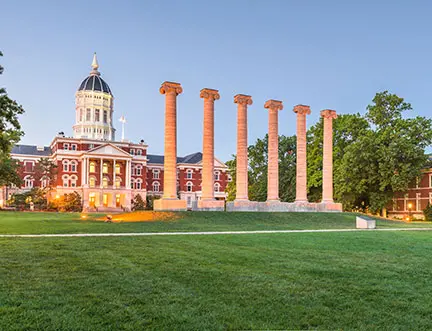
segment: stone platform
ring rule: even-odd
[[[198,200],[196,206],[197,207],[192,209],[194,210],[199,211],[225,211],[225,202],[222,200]]]
[[[174,199],[157,199],[159,200],[154,200],[153,205],[153,210],[156,211],[186,211],[187,209],[187,202],[186,200]]]
[[[227,202],[226,211],[231,212],[241,211],[248,212],[342,212],[342,204],[338,203],[311,203],[307,202],[303,203],[295,202],[291,203],[274,201],[276,202],[267,202],[242,201],[235,201],[231,202]]]

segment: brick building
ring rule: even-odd
[[[84,210],[130,210],[132,198],[139,193],[145,201],[147,195],[163,195],[164,156],[147,154],[148,145],[143,142],[133,143],[123,139],[116,141],[115,136],[116,131],[113,125],[114,97],[107,83],[100,77],[99,66],[95,55],[93,59],[92,70],[89,76],[83,80],[76,93],[76,122],[73,128],[73,137],[67,137],[61,132],[54,138],[49,147],[41,147],[30,145],[18,145],[13,148],[11,157],[19,161],[21,166],[19,173],[23,181],[22,187],[5,187],[0,190],[0,208],[13,193],[29,190],[34,187],[45,187],[49,185],[53,188],[48,199],[54,199],[66,193],[77,191],[81,195]],[[202,153],[198,152],[184,157],[179,157],[177,161],[178,185],[179,196],[188,202],[188,207],[192,207],[193,202],[201,198],[201,183]],[[226,199],[225,189],[230,178],[227,165],[215,159],[214,181],[215,195],[217,199]],[[48,158],[57,165],[57,173],[55,183],[48,183],[47,179],[37,173],[36,166],[41,158]]]
[[[389,209],[388,214],[390,217],[405,218],[407,217],[424,218],[423,211],[429,203],[432,204],[432,168],[424,169],[420,178],[416,182],[411,185],[407,192],[397,193],[394,198],[392,205]]]

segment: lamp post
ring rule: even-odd
[[[411,221],[411,215],[412,203],[408,203],[408,221]]]

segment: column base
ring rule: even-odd
[[[225,201],[221,200],[198,200],[197,203],[197,209],[195,210],[202,211],[224,211],[225,209]]]
[[[320,203],[315,204],[317,205],[317,209],[318,211],[327,212],[342,212],[342,204],[340,203],[336,203],[332,201],[324,201]]]
[[[154,200],[153,205],[153,210],[158,211],[186,211],[187,209],[187,202],[186,200],[174,199],[165,199],[161,198],[163,199]]]

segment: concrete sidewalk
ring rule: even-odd
[[[430,228],[392,228],[370,229],[328,229],[306,230],[274,230],[252,231],[227,231],[205,232],[162,232],[130,233],[99,233],[55,234],[0,234],[0,238],[46,238],[69,237],[106,237],[151,236],[169,236],[192,235],[234,235],[257,234],[270,234],[293,233],[319,233],[342,232],[362,232],[385,231],[432,231],[432,227]]]

